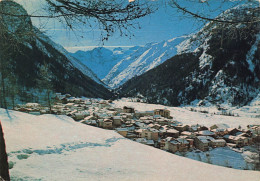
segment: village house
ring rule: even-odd
[[[256,137],[258,135],[260,135],[260,126],[258,125],[251,125],[253,126],[249,126],[249,130],[251,131],[253,136]]]
[[[126,137],[128,133],[128,129],[124,128],[116,128],[116,131],[121,135],[124,137]]]
[[[212,140],[211,141],[210,146],[214,148],[219,147],[225,147],[226,145],[226,141],[223,139],[214,139]]]
[[[103,128],[104,119],[99,119],[97,120],[98,126],[98,127]]]
[[[28,103],[24,105],[26,106],[24,107],[29,108],[38,108],[39,109],[40,108],[40,104],[36,103]]]
[[[111,116],[104,112],[94,112],[93,115],[94,116],[99,119],[103,119],[111,117]]]
[[[187,152],[190,146],[188,141],[184,138],[177,138],[176,141],[179,142],[178,147],[178,151],[183,152]]]
[[[192,132],[187,131],[183,131],[182,133],[181,131],[181,136],[186,136],[187,138],[194,139],[196,136],[196,134]]]
[[[162,117],[154,119],[154,123],[158,124],[162,126],[168,125],[168,120]]]
[[[120,113],[120,117],[121,116],[125,119],[133,119],[134,115],[134,113]]]
[[[209,130],[217,129],[221,129],[225,130],[229,128],[230,128],[227,124],[221,123],[223,124],[215,124],[209,128],[211,129]]]
[[[234,135],[238,132],[240,132],[242,131],[236,128],[227,128],[227,131],[229,135]]]
[[[232,143],[234,144],[238,147],[242,147],[249,144],[248,138],[247,137],[239,136],[226,135],[223,137],[228,143]]]
[[[159,139],[158,142],[158,148],[163,150],[167,150],[165,149],[166,141],[165,139],[164,139]]]
[[[137,129],[141,128],[139,129],[145,129],[150,128],[144,123],[142,123],[138,121],[136,121],[135,123],[134,121],[134,125]]]
[[[129,119],[131,120],[126,120],[124,124],[125,124],[125,126],[129,127],[130,125],[130,127],[134,125],[135,121],[136,120]]]
[[[150,123],[149,125],[148,123],[148,127],[153,128],[157,130],[159,130],[161,127],[161,125],[157,124]]]
[[[178,124],[180,125],[172,126],[177,130],[181,132],[190,130],[189,129],[189,125],[182,125]]]
[[[153,111],[135,111],[135,114],[134,115],[136,118],[147,117],[153,116]]]
[[[194,139],[191,139],[187,137],[185,138],[189,143],[189,148],[193,148],[194,146]]]
[[[148,120],[150,119],[146,120],[148,119],[139,119],[140,122],[148,125],[154,122],[152,121],[154,120]]]
[[[106,129],[113,129],[113,121],[110,119],[104,119],[103,124],[103,128]]]
[[[208,151],[209,149],[210,144],[212,140],[213,140],[215,139],[209,136],[197,136],[196,138],[195,136],[194,143],[195,147],[200,150],[203,151]]]
[[[98,107],[100,108],[98,109],[109,108],[110,106],[110,104],[108,102],[104,101],[100,101]]]
[[[81,120],[88,116],[90,116],[90,113],[87,111],[82,111],[78,112],[75,112],[71,114],[71,117],[75,120]]]
[[[228,133],[227,129],[218,128],[216,129],[210,130],[213,132],[215,132],[213,133],[217,136],[215,137],[222,137],[227,134],[228,134]]]
[[[189,130],[188,131],[192,132],[196,132],[205,130],[209,130],[207,129],[209,128],[203,125],[195,124],[197,125],[193,125],[189,126]]]
[[[168,142],[167,140],[166,145],[168,145],[167,148],[168,146],[168,151],[174,153],[178,151],[178,148],[180,143],[179,142],[175,140],[172,140]]]
[[[171,129],[167,129],[166,132],[165,131],[163,137],[171,137],[178,138],[179,136],[179,131],[172,128]]]
[[[171,119],[169,118],[171,118],[170,113],[170,111],[166,109],[155,109],[153,115],[159,115],[163,117]]]
[[[141,138],[146,138],[148,140],[152,140],[157,141],[159,137],[158,134],[158,130],[150,128],[151,129],[143,129],[141,134]]]
[[[163,150],[167,150],[168,152],[169,148],[169,142],[175,139],[172,137],[166,137],[168,138],[161,139],[157,142],[159,142],[159,148]]]
[[[127,136],[126,134],[126,138],[130,139],[134,139],[139,137],[132,131],[128,131]]]
[[[141,138],[142,136],[143,129],[137,129],[134,131],[138,138]]]
[[[70,117],[71,117],[78,111],[76,110],[71,110],[73,111],[70,110],[66,115]]]
[[[113,121],[113,125],[114,127],[118,127],[122,125],[123,121],[122,117],[120,116],[114,116],[112,117]]]
[[[136,141],[136,142],[151,146],[154,146],[155,144],[153,140],[148,140],[145,138],[138,138],[134,140]]]
[[[64,106],[67,108],[74,108],[74,103],[68,103]]]
[[[123,109],[123,113],[135,113],[135,111],[133,107],[124,106]]]
[[[95,120],[87,120],[83,119],[85,120],[80,123],[87,124],[88,125],[97,127],[98,125],[97,121]]]
[[[204,131],[200,131],[196,133],[198,136],[215,136],[215,133],[211,131],[207,130],[202,130]]]

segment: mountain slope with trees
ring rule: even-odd
[[[118,91],[120,97],[138,97],[146,99],[149,103],[158,103],[177,106],[194,103],[201,105],[214,104],[225,104],[241,106],[248,104],[254,98],[259,94],[260,81],[260,68],[259,47],[260,43],[259,26],[257,22],[248,24],[242,23],[232,23],[224,24],[216,22],[211,22],[200,31],[189,39],[181,43],[186,45],[186,49],[179,55],[173,57],[157,67],[138,77],[132,79],[119,88]],[[244,10],[248,6],[240,6],[227,11],[220,16],[227,18],[231,17],[242,16],[245,20],[252,14],[241,14],[241,10]],[[197,47],[193,52],[193,46]]]
[[[46,93],[46,89],[50,89],[53,92],[69,93],[76,96],[98,97],[107,98],[111,97],[112,93],[102,85],[102,82],[85,66],[76,59],[70,56],[66,50],[53,42],[36,28],[32,26],[31,20],[21,5],[11,1],[2,1],[0,4],[1,12],[11,13],[15,12],[20,14],[20,17],[8,15],[1,15],[0,25],[1,27],[0,38],[1,54],[0,58],[1,66],[1,103],[2,107],[8,107],[8,102],[23,101],[27,102],[32,101],[37,102],[39,98]],[[40,86],[40,78],[46,81],[52,86],[44,88]],[[44,67],[47,74],[43,75],[40,70]]]

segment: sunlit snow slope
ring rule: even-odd
[[[238,170],[215,166],[177,156],[152,147],[146,146],[123,138],[113,131],[109,131],[84,125],[76,122],[65,116],[43,115],[45,116],[35,116],[17,112],[0,109],[0,119],[3,125],[9,159],[13,166],[10,172],[12,180],[16,180],[20,179],[25,180],[125,180],[177,180],[194,181],[198,180],[202,181],[206,180],[217,181],[221,180],[230,181],[243,181],[247,180],[254,181],[259,181],[260,176],[260,172]]]

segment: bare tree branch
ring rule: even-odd
[[[237,16],[237,14],[234,14],[232,18],[226,19],[225,18],[224,16],[219,16],[215,18],[212,18],[208,16],[205,14],[197,12],[192,12],[194,11],[189,10],[185,7],[181,6],[178,0],[170,0],[170,6],[177,9],[184,14],[187,14],[194,18],[205,21],[216,22],[216,23],[235,24],[241,24],[239,23],[246,24],[251,24],[260,22],[260,16],[259,18],[260,11],[260,7],[258,6],[256,6],[256,2],[252,3],[254,2],[250,3],[253,4],[247,8],[245,8],[242,10],[240,10],[242,15],[241,17]],[[201,3],[199,4],[206,3],[208,7],[209,5],[210,7],[210,2],[208,1],[198,1],[195,3],[194,1],[190,0],[186,0],[188,4],[189,3],[194,3],[196,4]],[[229,2],[229,0],[223,0],[221,1],[223,4]],[[239,4],[235,1],[233,1],[235,5]],[[247,17],[249,16],[250,14],[250,18]],[[244,16],[247,15],[248,15],[248,16]]]

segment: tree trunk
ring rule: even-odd
[[[2,128],[1,121],[0,124],[0,178],[1,176],[4,180],[9,181],[10,179],[9,173],[8,160],[7,156],[5,143],[3,130]]]
[[[15,95],[13,93],[12,98],[12,105],[14,111],[15,105]]]
[[[52,112],[52,109],[50,97],[50,92],[51,91],[47,90],[47,96],[49,109],[50,113]]]
[[[3,74],[2,72],[1,80],[2,88],[2,92],[3,104],[3,108],[7,109],[5,108],[7,108],[6,98],[5,87],[5,83],[3,75]]]

